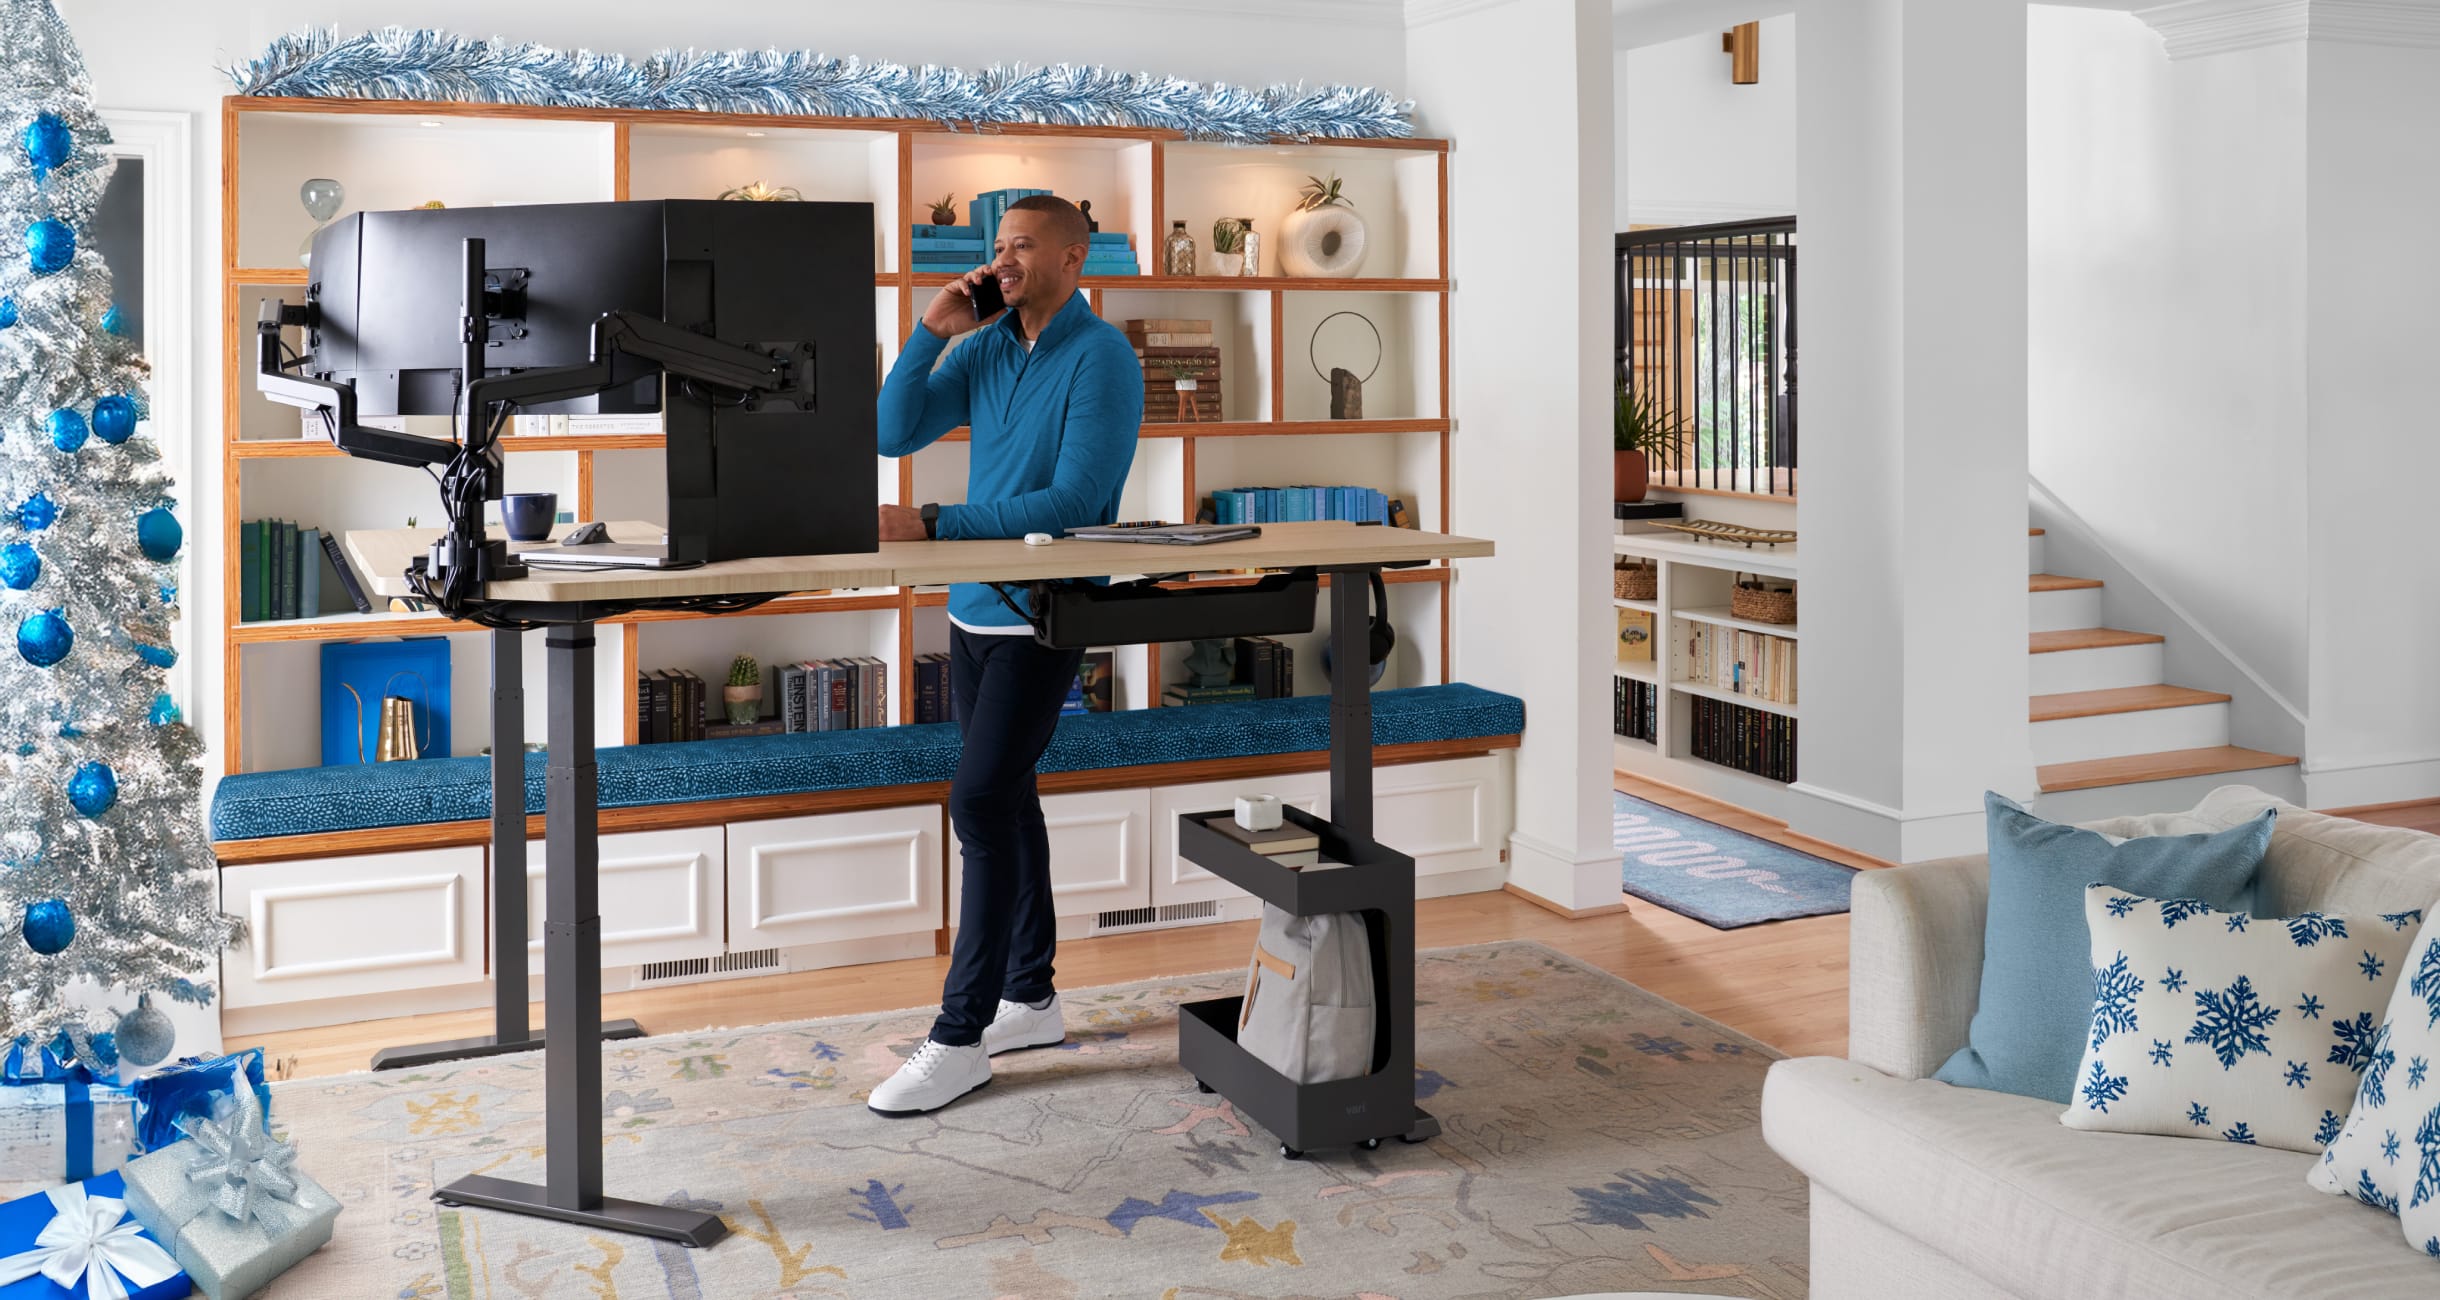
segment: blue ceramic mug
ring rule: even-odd
[[[502,500],[502,517],[509,539],[524,542],[547,540],[556,519],[556,493],[507,493]]]

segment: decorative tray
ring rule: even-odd
[[[1759,529],[1710,520],[1695,520],[1676,522],[1650,520],[1652,526],[1691,535],[1699,539],[1741,543],[1749,547],[1757,545],[1772,546],[1796,543],[1797,533],[1791,530]]]

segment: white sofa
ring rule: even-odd
[[[2440,1296],[2440,1263],[2407,1246],[2397,1218],[2306,1186],[2310,1155],[2207,1140],[2072,1131],[2059,1124],[2060,1104],[1950,1086],[1927,1077],[1965,1041],[1978,996],[1988,890],[1987,860],[1976,856],[1863,873],[1853,884],[1850,1059],[1802,1058],[1775,1063],[1765,1085],[1761,1116],[1767,1143],[1811,1180],[1811,1292],[1816,1298],[2115,1297],[2377,1297]],[[2306,812],[2246,787],[2223,787],[2190,812],[2093,823],[2093,829],[2124,836],[2224,830],[2276,803],[2280,815],[2261,875],[2257,912],[2364,914],[2430,907],[2440,895],[2440,837]]]

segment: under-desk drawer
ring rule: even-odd
[[[225,1006],[237,1008],[484,981],[485,849],[466,847],[227,867],[220,871],[223,907],[248,921],[249,936],[222,956]]]
[[[728,824],[727,830],[728,948],[738,950],[934,932],[944,923],[943,809],[938,804]]]

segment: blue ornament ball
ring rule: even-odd
[[[46,668],[56,665],[70,653],[74,644],[74,633],[60,610],[40,611],[25,620],[19,626],[17,640],[20,656],[34,666]]]
[[[42,566],[38,552],[29,543],[17,542],[0,549],[0,580],[11,590],[28,590],[39,578]]]
[[[66,268],[73,260],[76,250],[76,236],[72,228],[55,219],[45,218],[31,224],[27,229],[26,246],[29,263],[35,274],[51,274]]]
[[[114,773],[105,763],[89,761],[80,765],[68,781],[67,790],[71,804],[80,814],[90,819],[102,817],[114,806],[119,793]]]
[[[182,714],[168,693],[157,693],[149,711],[148,719],[151,724],[157,726],[174,725],[182,720]]]
[[[169,1017],[151,1004],[149,994],[139,996],[138,1005],[119,1019],[113,1033],[118,1052],[123,1062],[140,1068],[150,1066],[168,1058],[174,1045],[175,1029]]]
[[[177,661],[177,655],[173,648],[145,645],[137,645],[137,653],[146,663],[154,667],[166,669],[174,666]]]
[[[43,493],[38,491],[24,502],[18,512],[19,523],[29,531],[41,531],[48,528],[58,517],[58,507]]]
[[[137,519],[137,540],[145,557],[158,562],[166,562],[175,558],[183,542],[183,532],[173,513],[166,508],[156,507],[146,512]]]
[[[105,312],[100,320],[100,326],[106,332],[115,336],[124,336],[124,319],[120,307],[113,303]]]
[[[101,397],[94,404],[91,421],[93,432],[105,442],[112,445],[122,444],[135,433],[137,418],[136,404],[128,396],[114,394]]]
[[[73,409],[61,408],[51,412],[46,421],[46,426],[54,446],[63,453],[72,453],[80,449],[90,435],[85,419]]]
[[[23,145],[39,182],[49,171],[62,165],[70,157],[73,147],[73,136],[67,124],[58,115],[46,112],[38,116],[24,131]]]
[[[18,305],[13,297],[0,297],[0,330],[15,326],[20,316]]]
[[[65,901],[54,899],[32,904],[27,908],[21,931],[25,942],[37,953],[48,956],[60,954],[73,942],[76,922]]]

